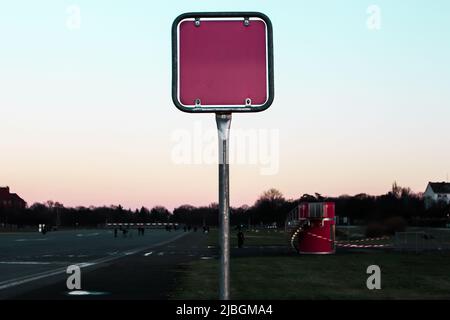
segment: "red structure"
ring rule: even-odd
[[[19,196],[15,193],[10,193],[10,191],[9,187],[0,187],[0,208],[15,209],[24,209],[27,205],[25,201]]]
[[[335,204],[332,202],[311,202],[307,203],[301,203],[289,213],[286,223],[286,229],[291,232],[291,244],[300,254],[330,254],[335,253]]]

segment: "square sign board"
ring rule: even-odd
[[[255,112],[265,110],[272,104],[274,96],[273,73],[273,46],[271,21],[264,14],[255,12],[220,12],[216,13],[189,13],[183,14],[176,18],[172,27],[172,98],[175,105],[181,110],[187,112]]]

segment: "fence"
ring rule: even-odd
[[[430,251],[438,250],[436,251],[450,250],[450,231],[443,229],[436,229],[434,230],[419,231],[409,232],[396,232],[394,239],[394,249],[400,251],[411,251],[415,252]]]
[[[177,223],[106,223],[104,226],[107,228],[119,228],[123,227],[132,228],[164,228],[169,226],[172,227],[177,227],[180,225]]]

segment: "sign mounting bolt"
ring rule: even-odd
[[[195,107],[201,107],[201,100],[199,99],[195,99]]]
[[[199,27],[200,25],[200,18],[195,18],[195,22],[194,23],[196,27]]]
[[[244,26],[249,26],[250,24],[250,22],[249,17],[245,17],[244,20]]]

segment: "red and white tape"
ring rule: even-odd
[[[392,246],[389,244],[368,244],[364,245],[348,244],[337,243],[336,246],[340,247],[349,248],[384,248]]]
[[[356,243],[372,241],[377,241],[391,239],[388,237],[379,237],[377,238],[368,238],[356,240],[348,241],[335,241],[335,245],[338,247],[349,248],[381,248],[390,247],[390,244],[353,244]],[[303,230],[300,226],[293,234],[291,238],[291,245],[296,251],[297,249],[294,244],[295,239],[300,232],[305,232],[309,235],[316,238],[330,242],[333,242],[333,240],[313,233],[307,231],[303,231]]]
[[[372,238],[368,238],[356,240],[342,241],[337,241],[335,242],[342,243],[356,243],[363,242],[374,241],[387,240],[391,238],[386,236],[384,237]]]

